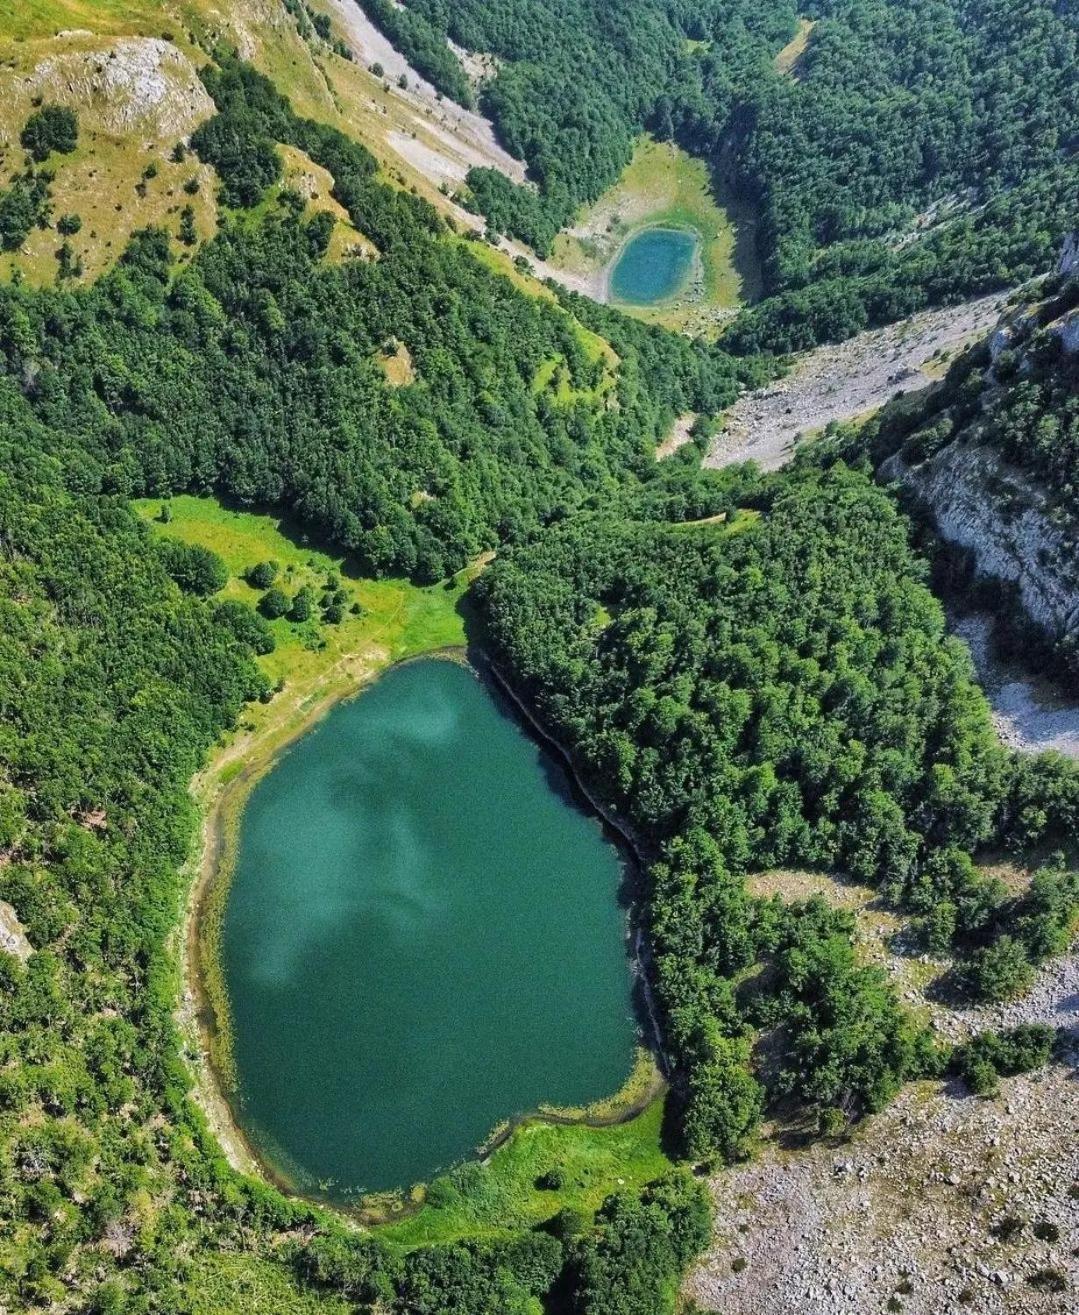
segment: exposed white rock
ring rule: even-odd
[[[29,81],[32,93],[89,113],[105,132],[121,135],[137,130],[165,139],[187,135],[214,111],[213,103],[198,78],[194,64],[170,42],[156,38],[129,37],[113,40],[106,49],[64,51],[41,61]]]
[[[32,953],[33,949],[11,905],[4,901],[0,901],[0,952],[6,952],[23,961],[27,960]]]
[[[726,412],[722,429],[713,440],[704,464],[713,468],[753,459],[765,470],[775,470],[792,459],[799,436],[818,430],[833,421],[844,421],[876,409],[896,395],[928,387],[935,376],[933,357],[958,351],[969,340],[985,334],[999,318],[1004,305],[1002,295],[993,295],[957,306],[923,312],[891,326],[864,332],[842,344],[822,346],[801,356],[784,380],[743,396]]]
[[[1060,340],[1063,350],[1069,354],[1079,354],[1079,310],[1074,310],[1062,317],[1053,325],[1051,330]]]
[[[1079,524],[1051,502],[1046,492],[1021,471],[1006,465],[994,449],[957,440],[920,466],[908,467],[896,456],[881,469],[884,477],[901,479],[931,509],[938,534],[947,542],[971,550],[978,574],[1015,583],[1027,615],[1056,639],[1079,635]]]

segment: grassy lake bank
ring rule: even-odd
[[[192,883],[179,947],[184,967],[185,995],[181,1012],[188,1059],[196,1079],[196,1095],[229,1159],[242,1171],[273,1177],[237,1126],[225,1094],[231,1073],[227,1031],[214,1023],[229,1009],[219,976],[207,969],[207,933],[220,913],[228,883],[217,880],[234,856],[238,821],[251,791],[283,752],[337,704],[397,662],[464,644],[460,599],[481,563],[449,583],[421,589],[399,581],[370,582],[349,578],[343,562],[289,536],[288,528],[275,517],[231,510],[212,499],[172,498],[172,520],[159,522],[160,500],[139,503],[139,511],[161,533],[214,549],[225,559],[231,575],[222,596],[257,600],[242,576],[257,561],[276,559],[298,586],[326,571],[335,571],[365,609],[362,617],[348,615],[340,627],[326,627],[321,648],[308,629],[274,621],[278,649],[260,661],[272,679],[285,678],[284,688],[266,705],[252,705],[192,785],[204,818],[202,851],[190,864]],[[669,1166],[660,1138],[664,1086],[650,1057],[643,1051],[623,1090],[586,1109],[541,1111],[518,1122],[482,1164],[467,1159],[444,1181],[468,1179],[465,1207],[455,1186],[453,1207],[446,1206],[447,1187],[436,1189],[428,1202],[425,1189],[381,1203],[381,1210],[362,1216],[369,1222],[387,1219],[387,1239],[408,1248],[427,1236],[470,1236],[503,1231],[503,1201],[509,1193],[528,1217],[542,1217],[552,1197],[522,1175],[529,1158],[521,1147],[542,1144],[548,1156],[588,1166],[573,1181],[568,1178],[562,1196],[586,1209],[624,1182],[647,1182]],[[489,1214],[480,1199],[500,1202]],[[277,1175],[278,1186],[290,1191],[294,1185]]]

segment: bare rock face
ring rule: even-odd
[[[30,88],[36,94],[86,113],[106,132],[119,136],[139,130],[163,140],[187,135],[215,109],[188,57],[164,39],[132,37],[114,40],[104,49],[74,49],[51,56],[36,66]]]
[[[1075,310],[1060,318],[1052,327],[1052,331],[1060,340],[1061,345],[1066,354],[1079,354],[1079,310]]]
[[[977,574],[1016,584],[1024,612],[1053,639],[1079,639],[1079,519],[1051,496],[1052,492],[1027,472],[1007,464],[998,450],[981,440],[976,422],[935,455],[916,465],[909,465],[900,453],[888,459],[879,471],[883,478],[902,481],[931,515],[941,539],[972,552]],[[1021,374],[1030,364],[1028,356],[1043,333],[1057,340],[1064,354],[1079,354],[1079,308],[1068,310],[1047,324],[1046,311],[1052,303],[1021,307],[1002,318],[987,340],[990,365],[984,376],[982,408],[990,413],[1000,384],[996,367],[1005,353],[1014,358],[1013,365]],[[1079,276],[1079,233],[1073,233],[1065,242],[1059,268],[1066,277]]]
[[[1065,240],[1058,272],[1065,276],[1079,276],[1079,231],[1070,234]]]
[[[33,949],[11,905],[0,900],[0,952],[6,952],[25,962],[30,957]]]
[[[1056,639],[1079,636],[1079,524],[1051,503],[1047,493],[1022,471],[1006,465],[994,448],[964,442],[960,438],[920,465],[907,467],[899,457],[892,458],[881,471],[887,478],[899,478],[931,509],[938,533],[945,541],[972,551],[978,573],[1017,584],[1023,606],[1030,618]]]

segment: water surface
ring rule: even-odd
[[[643,230],[626,244],[611,274],[611,293],[615,300],[638,305],[650,305],[664,300],[678,292],[688,278],[699,244],[699,236],[690,230],[657,227]]]
[[[497,1122],[545,1103],[580,1104],[612,1094],[626,1080],[636,1032],[619,888],[624,875],[621,855],[570,798],[562,771],[531,739],[488,686],[462,665],[432,658],[393,669],[356,700],[339,706],[258,784],[243,815],[237,866],[226,909],[222,951],[233,1016],[242,1126],[263,1155],[308,1191],[321,1185],[331,1195],[409,1186],[469,1154]]]

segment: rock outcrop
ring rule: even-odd
[[[191,60],[170,42],[156,38],[131,37],[57,53],[40,62],[27,86],[34,95],[74,107],[109,134],[120,136],[136,131],[149,133],[161,140],[187,135],[215,110]]]
[[[0,901],[0,952],[6,952],[25,962],[32,955],[33,949],[11,905],[4,901]]]
[[[1079,638],[1079,524],[1053,504],[1046,491],[1023,472],[1005,464],[996,450],[958,439],[921,465],[907,466],[898,455],[887,462],[880,473],[888,479],[899,479],[931,513],[938,535],[948,543],[970,550],[978,575],[1014,583],[1026,614],[1054,639]]]
[[[979,411],[944,447],[922,460],[910,445],[883,462],[879,477],[900,482],[931,519],[941,540],[971,552],[977,575],[1014,584],[1024,613],[1053,639],[1079,641],[1079,516],[1032,472],[1009,464],[990,438],[994,411],[1017,383],[1053,368],[1070,376],[1073,367],[1067,358],[1079,353],[1079,309],[1068,286],[1045,302],[1029,302],[1007,313],[987,339],[988,366],[982,369]],[[1058,272],[1070,279],[1079,275],[1079,233],[1066,241]],[[1045,350],[1054,339],[1059,346]]]

